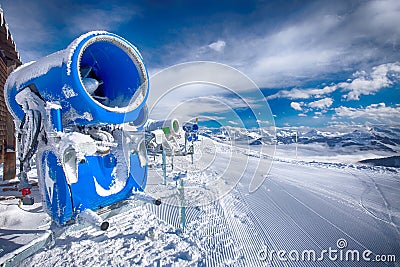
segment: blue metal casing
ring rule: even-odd
[[[5,86],[5,97],[8,101],[9,110],[17,119],[22,120],[24,112],[15,99],[18,93],[28,87],[35,91],[45,101],[57,101],[62,107],[63,125],[84,125],[117,124],[125,122],[134,121],[139,117],[147,99],[149,88],[147,71],[137,48],[122,38],[114,34],[106,32],[90,32],[78,38],[65,49],[33,62],[22,65],[10,75]],[[102,84],[97,93],[91,94],[85,86],[84,80],[87,73],[100,80]]]
[[[146,151],[139,150],[141,139],[134,139],[137,144],[129,144],[129,149],[125,152],[123,148],[123,136],[133,134],[117,125],[128,123],[136,129],[141,129],[148,118],[146,104],[149,88],[147,71],[137,48],[124,39],[114,34],[102,31],[87,33],[76,39],[65,49],[31,63],[26,64],[14,71],[9,77],[5,86],[5,96],[7,105],[17,124],[22,121],[25,128],[20,131],[28,132],[24,136],[32,136],[28,131],[34,131],[35,127],[40,128],[40,135],[37,140],[39,149],[37,153],[38,171],[38,178],[46,210],[55,222],[61,225],[75,219],[78,214],[86,209],[94,210],[111,205],[127,198],[135,191],[143,191],[146,185],[147,173]],[[23,118],[32,110],[39,111],[41,117]],[[40,118],[41,124],[36,123]]]

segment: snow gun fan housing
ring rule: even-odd
[[[23,109],[17,101],[16,95],[27,88],[42,98],[45,102],[55,102],[62,107],[62,125],[82,125],[117,124],[139,120],[137,124],[144,123],[145,119],[141,121],[140,117],[146,116],[144,108],[149,88],[148,75],[140,54],[134,46],[119,36],[106,32],[90,32],[78,38],[65,49],[33,62],[25,64],[12,73],[8,79],[5,88],[5,94],[10,110],[16,119],[22,120],[25,115]]]
[[[37,152],[38,173],[39,181],[47,211],[54,220],[61,225],[77,218],[78,214],[86,210],[93,211],[128,198],[134,191],[144,191],[147,178],[147,155],[140,130],[147,120],[147,111],[146,102],[149,89],[148,74],[139,52],[136,47],[124,39],[114,34],[102,31],[86,33],[72,42],[66,49],[20,67],[9,76],[5,86],[5,97],[8,108],[15,119],[16,126],[19,130],[18,145],[21,184],[27,184],[30,158]],[[127,129],[121,126],[129,123]],[[130,140],[126,145],[124,140]]]

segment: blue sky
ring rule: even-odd
[[[175,64],[196,60],[220,62],[236,68],[248,76],[259,86],[266,97],[274,115],[276,126],[298,126],[321,127],[336,125],[372,124],[400,125],[400,7],[400,0],[360,1],[113,1],[111,5],[106,1],[29,1],[9,0],[0,2],[23,61],[27,62],[65,48],[73,39],[90,30],[108,30],[124,37],[136,45],[142,53],[150,74]]]

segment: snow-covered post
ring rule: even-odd
[[[185,141],[184,150],[185,156],[187,153],[187,145],[189,133],[186,131],[185,132]]]
[[[162,163],[163,177],[164,181],[163,179],[163,184],[166,185],[166,167],[167,169],[166,164],[166,153],[164,148],[161,144],[160,148],[161,146],[162,156]]]
[[[192,151],[191,156],[191,163],[193,166],[194,162],[194,146],[193,141],[192,139],[191,148]]]

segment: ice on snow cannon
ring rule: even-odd
[[[90,32],[79,37],[64,50],[20,67],[9,76],[5,88],[5,95],[9,110],[13,115],[20,134],[18,139],[21,180],[25,179],[27,184],[30,160],[37,150],[38,178],[46,211],[56,223],[63,225],[83,217],[93,217],[93,212],[127,199],[137,192],[144,191],[147,179],[147,152],[145,148],[143,134],[139,130],[147,120],[147,111],[146,102],[149,88],[147,71],[138,50],[131,44],[117,35],[106,32]],[[90,221],[100,222],[99,218]]]
[[[9,108],[14,117],[20,120],[24,117],[24,112],[15,99],[18,93],[28,87],[45,101],[52,101],[57,100],[61,107],[62,121],[63,125],[81,125],[118,124],[127,121],[135,121],[144,114],[143,110],[148,94],[149,87],[147,70],[143,62],[142,57],[137,48],[124,39],[112,33],[101,31],[95,31],[83,35],[75,40],[64,50],[57,52],[31,63],[24,64],[10,75],[5,86],[5,97]]]

